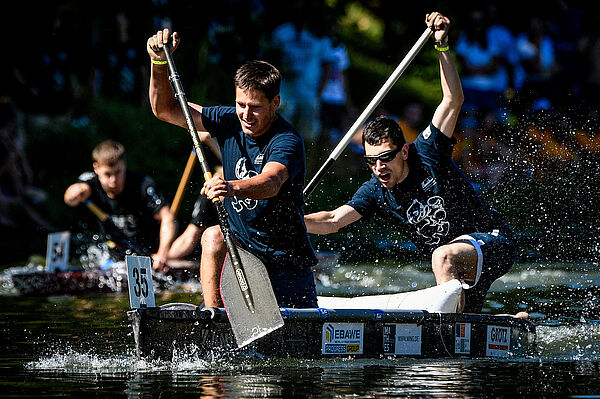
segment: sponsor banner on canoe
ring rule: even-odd
[[[322,329],[322,354],[330,355],[337,354],[363,354],[364,323],[324,323]]]
[[[508,327],[489,325],[487,328],[486,353],[486,356],[503,357],[508,357],[509,355],[510,343],[511,329],[512,328]]]
[[[422,337],[422,326],[415,324],[385,324],[383,328],[383,342],[384,354],[389,355],[421,355]]]
[[[471,328],[471,323],[455,323],[455,354],[470,354]]]

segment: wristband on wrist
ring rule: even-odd
[[[448,40],[448,36],[445,36],[442,40],[436,41],[434,42],[434,46],[436,50],[440,52],[447,51],[449,50]]]
[[[167,61],[165,60],[157,60],[151,59],[151,63],[157,65],[163,65],[167,64]]]

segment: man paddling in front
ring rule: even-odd
[[[102,230],[115,241],[128,241],[120,244],[134,243],[143,250],[156,251],[152,254],[154,270],[166,270],[167,255],[176,232],[175,219],[164,197],[151,178],[127,169],[125,151],[123,144],[110,140],[105,140],[92,150],[93,172],[84,172],[76,182],[68,187],[64,195],[64,201],[68,206],[75,207],[89,200],[110,217],[108,222],[100,222]]]
[[[512,267],[517,250],[514,234],[497,213],[482,200],[450,157],[456,140],[452,137],[464,98],[459,76],[449,51],[448,38],[450,19],[434,11],[426,16],[426,24],[434,29],[435,48],[438,52],[443,99],[435,111],[431,123],[412,144],[406,143],[398,122],[386,117],[378,117],[367,125],[363,132],[364,159],[372,172],[372,178],[360,187],[349,202],[332,211],[324,211],[306,215],[305,220],[309,233],[320,234],[332,233],[364,217],[369,218],[378,215],[394,223],[420,250],[431,254],[432,268],[438,285],[453,279],[461,279],[465,288],[459,311],[473,313],[480,312],[487,292],[493,281],[503,275]]]
[[[281,76],[275,67],[263,61],[251,61],[238,68],[235,77],[235,106],[202,106],[190,102],[191,114],[197,130],[208,132],[218,140],[222,156],[223,177],[214,177],[204,184],[202,191],[211,200],[223,197],[231,228],[239,245],[257,257],[265,264],[279,305],[289,307],[316,307],[316,293],[312,268],[317,260],[307,234],[303,219],[303,190],[305,170],[305,154],[302,135],[277,113],[281,101],[279,92]],[[180,44],[180,38],[176,32],[171,36],[167,28],[147,39],[147,51],[151,60],[150,101],[154,113],[159,119],[187,129],[185,117],[171,89],[168,78],[168,67],[163,47],[172,36],[173,50]],[[222,306],[219,288],[219,281],[226,248],[219,225],[206,229],[202,237],[201,282],[205,306]],[[203,143],[210,138],[208,133],[198,133]]]

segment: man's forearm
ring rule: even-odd
[[[324,235],[334,233],[338,231],[339,229],[334,219],[332,212],[322,211],[303,216],[304,220],[308,233],[313,234]]]
[[[448,51],[439,52],[439,58],[441,79],[441,83],[444,100],[457,105],[459,109],[462,105],[464,98],[460,77],[450,52]]]
[[[281,179],[275,175],[276,176],[267,176],[260,174],[249,179],[243,180],[237,180],[229,181],[235,196],[258,200],[271,198],[278,194],[282,184]]]
[[[171,245],[175,238],[175,224],[174,219],[168,218],[163,218],[160,225],[159,240],[159,247],[157,253],[158,255],[166,258]]]

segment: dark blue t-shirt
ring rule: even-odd
[[[353,207],[362,217],[369,218],[376,215],[393,224],[413,242],[419,250],[431,253],[438,246],[445,244],[461,235],[477,232],[491,232],[496,229],[512,237],[512,232],[496,212],[480,197],[451,158],[455,140],[446,136],[431,123],[409,147],[409,174],[403,181],[390,189],[386,189],[375,176],[361,186],[347,204]]]
[[[100,222],[101,227],[107,235],[114,239],[126,239],[136,243],[153,252],[158,249],[159,235],[159,222],[153,218],[163,207],[169,205],[162,193],[151,178],[127,169],[125,180],[125,186],[122,192],[113,199],[109,197],[103,189],[97,175],[93,172],[86,172],[79,176],[78,182],[88,183],[92,190],[89,200],[99,207],[103,211],[107,213],[112,223],[110,224]]]
[[[303,218],[303,190],[305,174],[305,156],[303,140],[298,131],[279,115],[267,132],[255,139],[243,133],[234,107],[216,106],[202,108],[202,121],[204,126],[218,141],[221,150],[224,178],[229,181],[247,179],[261,173],[264,166],[269,162],[278,162],[286,166],[289,176],[277,195],[271,198],[260,200],[233,197],[225,199],[225,206],[228,212],[231,227],[238,241],[251,252],[263,260],[267,267],[294,269],[310,267],[316,264],[317,260],[307,234]]]

